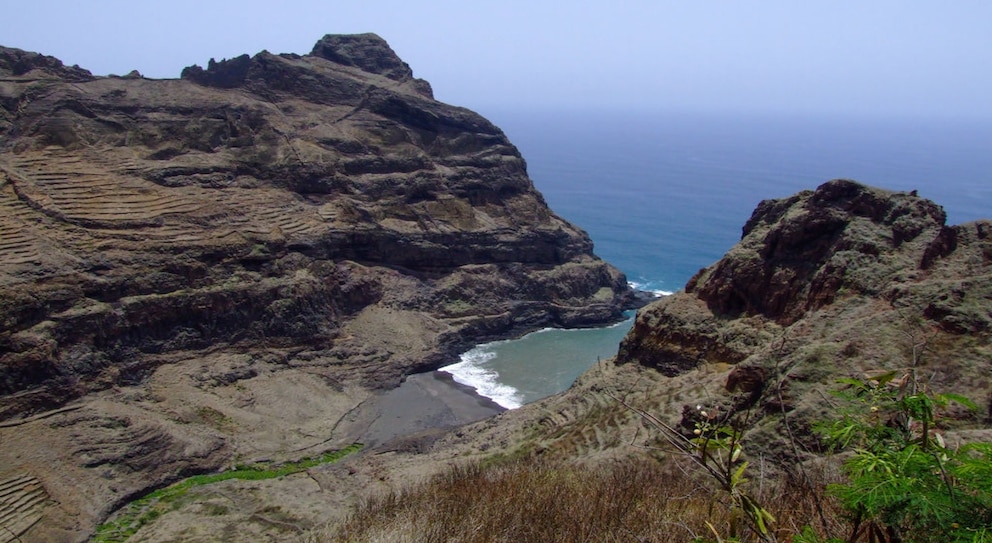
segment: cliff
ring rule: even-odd
[[[913,193],[894,193],[844,180],[836,180],[786,199],[762,201],[745,225],[741,241],[717,263],[695,274],[683,291],[645,309],[619,350],[617,363],[637,362],[673,376],[704,364],[753,364],[773,362],[770,347],[808,328],[843,330],[846,337],[838,337],[837,365],[850,372],[854,363],[913,363],[911,353],[888,343],[923,343],[931,350],[966,338],[980,348],[956,351],[956,358],[980,361],[992,328],[992,238],[992,226],[986,221],[947,227],[942,207]],[[788,358],[782,350],[787,343],[775,345],[778,359]]]
[[[660,461],[675,473],[700,473],[629,406],[648,413],[691,438],[699,422],[733,420],[744,432],[741,462],[749,462],[747,473],[753,488],[800,487],[810,473],[818,484],[834,480],[833,464],[813,424],[835,420],[842,402],[831,393],[844,386],[838,378],[861,379],[893,371],[897,382],[916,383],[938,393],[957,393],[976,401],[978,411],[954,405],[941,415],[938,430],[950,444],[992,440],[992,223],[986,220],[953,226],[947,225],[942,207],[911,192],[892,192],[841,179],[789,197],[761,202],[743,228],[742,238],[723,258],[698,272],[682,290],[642,308],[614,360],[599,361],[566,392],[451,432],[426,447],[420,444],[403,454],[375,460],[357,459],[346,477],[323,471],[326,485],[358,484],[357,489],[391,487],[405,503],[429,503],[435,497],[405,483],[423,475],[424,465],[439,471],[473,460],[489,466],[474,491],[457,484],[458,499],[473,505],[487,502],[479,495],[503,491],[503,462],[521,460],[563,471],[579,466],[600,474],[641,456]],[[366,533],[423,533],[410,528],[409,517],[389,509]],[[810,514],[791,526],[778,525],[787,532],[817,521],[809,508]],[[659,524],[656,537],[679,538],[667,523]],[[676,501],[702,492],[703,482],[691,485]],[[458,480],[449,470],[439,481]],[[392,485],[376,478],[389,473]],[[365,498],[367,491],[357,490],[354,499]],[[561,503],[566,511],[578,504]],[[786,506],[800,512],[798,503]]]
[[[895,370],[899,376],[912,374],[932,390],[962,394],[982,406],[980,412],[957,411],[944,430],[972,429],[992,425],[992,223],[986,220],[953,226],[947,225],[942,207],[911,192],[890,192],[843,179],[786,198],[761,202],[743,228],[742,240],[715,264],[699,271],[680,292],[643,308],[620,347],[615,364],[648,368],[666,388],[696,382],[696,394],[655,394],[654,403],[691,429],[692,405],[708,405],[723,412],[752,408],[754,450],[786,467],[807,459],[821,447],[810,425],[832,416],[830,394],[839,379]]]
[[[100,77],[36,53],[0,47],[0,420],[7,418],[0,476],[36,476],[56,501],[40,539],[74,540],[125,499],[186,474],[216,469],[236,458],[292,459],[354,437],[334,434],[336,423],[377,389],[395,387],[406,374],[440,366],[473,343],[545,326],[583,326],[615,321],[634,300],[622,274],[595,256],[587,234],[553,214],[528,178],[524,159],[498,128],[474,112],[434,101],[431,90],[377,35],[324,36],[307,55],[259,53],[186,68],[177,80],[149,80],[138,75]]]
[[[341,349],[342,324],[368,307],[385,307],[427,315],[447,332],[439,343],[465,343],[520,327],[588,324],[616,319],[628,290],[620,273],[594,257],[586,234],[552,214],[527,177],[523,159],[497,128],[473,112],[433,101],[430,88],[376,36],[326,36],[308,56],[261,53],[184,69],[182,80],[148,80],[138,77],[95,77],[50,58],[8,49],[0,52],[4,124],[0,146],[3,234],[0,298],[4,304],[0,390],[1,395],[30,394],[31,401],[6,406],[5,414],[56,405],[93,388],[140,380],[164,353],[236,343],[251,346],[305,347],[342,361],[350,355]],[[428,357],[374,364],[365,379],[393,382],[413,366],[429,367],[451,351],[435,347]]]
[[[598,362],[566,392],[463,429],[437,443],[430,453],[440,464],[467,458],[530,458],[591,466],[612,466],[621,458],[646,454],[657,459],[673,449],[628,406],[647,412],[691,437],[703,411],[721,417],[740,412],[747,421],[743,455],[755,478],[800,477],[801,466],[814,462],[822,470],[824,446],[813,425],[836,418],[838,380],[893,372],[902,383],[908,375],[936,393],[959,393],[979,405],[977,412],[957,405],[941,417],[940,432],[951,442],[992,440],[992,239],[992,223],[987,220],[947,226],[942,207],[911,192],[893,192],[846,180],[835,180],[789,197],[761,202],[743,228],[742,239],[718,261],[696,273],[684,289],[641,308],[615,359]]]

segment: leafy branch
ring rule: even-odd
[[[613,394],[607,393],[617,402],[638,416],[657,431],[659,436],[678,454],[688,459],[707,474],[730,499],[732,509],[741,512],[752,532],[764,543],[775,543],[777,539],[771,528],[776,518],[745,490],[747,461],[741,462],[743,429],[747,427],[747,418],[735,425],[730,423],[730,414],[721,417],[716,413],[709,414],[697,405],[697,409],[703,420],[696,425],[692,438],[687,437],[675,428],[651,413],[635,407]],[[719,543],[723,541],[715,527],[708,525]],[[736,534],[732,526],[731,541],[736,541]]]
[[[895,371],[883,372],[860,379],[844,379],[839,382],[846,386],[835,394],[848,402],[848,407],[841,418],[833,423],[821,425],[819,429],[834,450],[854,452],[844,465],[849,481],[829,488],[852,518],[852,530],[845,542],[852,543],[864,537],[871,542],[915,542],[992,543],[992,443],[971,443],[955,447],[948,446],[940,430],[942,413],[953,403],[977,410],[975,403],[960,395],[935,393],[915,378],[915,367],[902,375]]]

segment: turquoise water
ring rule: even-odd
[[[616,354],[618,345],[633,323],[633,313],[627,320],[606,328],[564,330],[560,329],[544,329],[514,340],[499,341],[481,345],[463,354],[459,363],[443,368],[460,382],[475,387],[479,393],[494,400],[503,407],[514,408],[564,390],[582,373],[598,360],[612,357]]]
[[[632,283],[645,290],[674,292],[698,270],[718,260],[740,237],[741,228],[761,199],[785,197],[835,178],[848,178],[891,190],[914,190],[944,206],[950,225],[992,216],[992,125],[962,122],[850,119],[797,119],[661,114],[630,114],[582,112],[484,112],[517,145],[527,162],[529,175],[555,212],[588,231],[596,245],[596,253],[625,272]],[[599,358],[612,357],[631,322],[608,330],[546,331],[515,341],[483,345],[464,354],[460,363],[447,372],[509,408],[561,391]]]

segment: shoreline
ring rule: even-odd
[[[412,442],[437,436],[453,428],[482,420],[510,410],[492,398],[481,393],[477,387],[457,381],[453,373],[442,369],[453,364],[448,364],[428,371],[406,375],[398,386],[380,393],[367,401],[347,422],[357,442],[361,442],[371,449],[391,445],[404,446],[403,442]],[[473,344],[473,348],[508,341],[515,341],[544,330],[591,330],[612,328],[634,318],[630,313],[659,297],[647,291],[633,289],[632,303],[623,311],[621,319],[592,326],[529,328]]]
[[[440,370],[436,370],[432,372],[435,380],[446,383],[450,387],[460,391],[476,399],[481,407],[491,409],[499,412],[503,412],[508,410],[490,398],[480,394],[475,387],[458,382],[450,372]]]
[[[489,398],[496,403],[511,410],[566,390],[575,380],[598,360],[616,356],[622,341],[634,324],[636,313],[627,310],[622,321],[589,328],[563,328],[549,327],[538,329],[519,337],[477,344],[460,356],[460,361],[438,369],[452,374],[456,382],[471,388],[473,393]]]
[[[357,439],[369,448],[373,448],[424,435],[435,435],[446,430],[488,418],[507,410],[492,400],[477,393],[474,388],[457,382],[450,373],[435,370],[428,372],[408,375],[399,386],[371,399],[350,423],[362,428],[357,434]]]

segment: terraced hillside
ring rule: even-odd
[[[131,157],[128,148],[86,149],[71,151],[50,145],[35,152],[8,155],[0,158],[9,191],[5,191],[4,205],[11,211],[4,217],[11,226],[10,239],[18,247],[28,247],[33,236],[52,235],[52,229],[62,230],[67,249],[84,252],[95,247],[114,247],[114,241],[150,242],[174,247],[210,243],[212,239],[236,236],[294,235],[317,232],[328,219],[314,206],[308,206],[286,196],[285,192],[269,187],[224,189],[189,186],[165,186],[146,179],[160,164]],[[32,210],[49,218],[44,229],[28,230]]]
[[[22,474],[0,481],[0,543],[12,543],[20,540],[20,536],[42,519],[45,508],[51,503],[44,488],[39,480],[31,476]]]
[[[18,422],[16,432],[0,437],[0,478],[24,475],[38,479],[56,501],[22,541],[80,540],[105,516],[130,497],[186,474],[218,469],[235,459],[291,461],[359,438],[336,424],[378,391],[396,387],[406,374],[439,366],[473,343],[550,325],[573,326],[610,322],[636,301],[621,273],[595,256],[588,235],[551,212],[527,176],[524,160],[500,130],[474,112],[434,101],[431,90],[377,35],[325,36],[309,55],[259,53],[187,68],[179,80],[149,80],[136,75],[100,77],[36,53],[0,47],[0,418]]]

